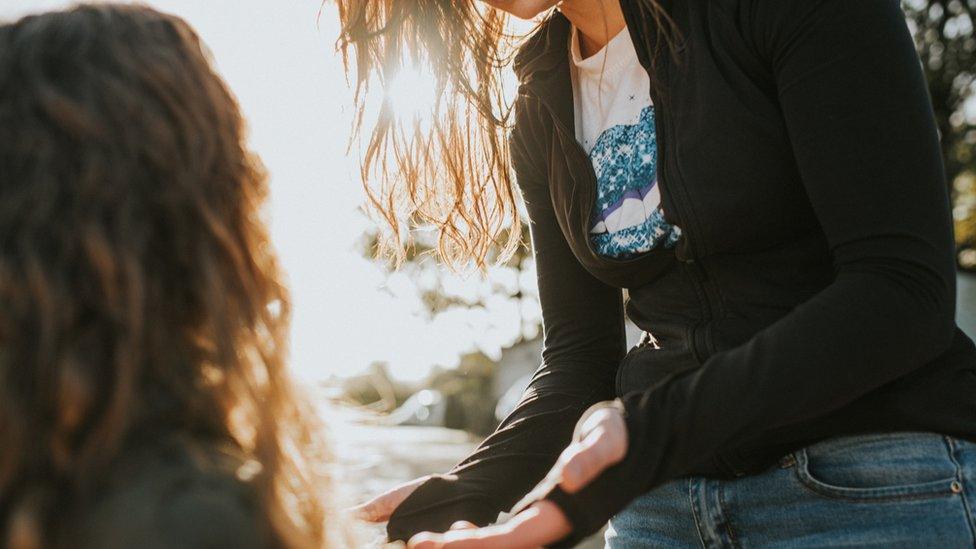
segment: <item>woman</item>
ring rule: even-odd
[[[544,361],[520,405],[478,449],[447,475],[419,480],[374,499],[362,511],[376,521],[388,519],[392,539],[492,522],[549,474],[512,520],[490,528],[421,535],[412,540],[417,547],[519,547],[574,543],[613,518],[607,537],[609,547],[781,545],[972,546],[976,497],[976,348],[954,325],[953,249],[949,205],[932,110],[915,50],[896,0],[563,0],[488,0],[496,8],[524,18],[556,8],[522,46],[513,64],[520,80],[508,157],[498,145],[504,119],[493,111],[503,23],[495,10],[484,15],[475,2],[341,0],[345,46],[354,48],[361,82],[378,71],[388,79],[404,57],[419,56],[433,65],[448,112],[425,133],[399,134],[386,114],[374,133],[365,173],[382,184],[372,192],[382,210],[439,222],[449,249],[483,259],[479,243],[500,237],[493,221],[511,211],[503,179],[510,160],[527,207],[544,316]],[[624,288],[627,314],[645,333],[642,344],[624,353]],[[478,169],[457,173],[457,145],[473,145]],[[465,143],[457,112],[481,115]],[[393,157],[397,170],[374,171],[368,161]],[[611,401],[578,424],[582,412],[600,401]],[[492,180],[499,192],[480,192]]]
[[[234,97],[213,70],[196,34],[180,19],[142,7],[104,4],[28,17],[0,27],[0,446],[0,546],[16,548],[59,547],[318,547],[324,543],[322,481],[300,458],[316,456],[306,412],[295,402],[285,368],[289,300],[260,210],[267,193],[266,175],[244,141],[244,123]]]

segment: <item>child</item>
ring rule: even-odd
[[[297,458],[312,455],[309,423],[293,396],[284,367],[290,301],[259,210],[267,193],[266,176],[244,142],[244,121],[233,96],[212,68],[194,31],[182,20],[144,7],[100,4],[29,17],[0,27],[0,539],[8,547],[307,547],[324,545],[322,485]]]

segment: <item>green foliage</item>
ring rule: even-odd
[[[942,147],[949,181],[954,191],[957,244],[966,247],[976,247],[976,185],[972,182],[976,174],[976,38],[972,35],[976,21],[976,0],[905,0],[903,4],[924,68],[942,140]]]

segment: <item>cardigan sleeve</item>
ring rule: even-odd
[[[932,108],[918,58],[897,0],[742,0],[752,15],[754,48],[764,56],[772,73],[801,179],[832,251],[836,277],[824,290],[740,346],[711,356],[700,368],[677,375],[649,389],[623,396],[630,443],[626,458],[574,496],[556,491],[549,496],[566,512],[575,528],[572,540],[594,531],[635,497],[667,481],[685,475],[702,458],[770,429],[786,427],[836,410],[879,387],[925,365],[948,349],[954,332],[955,281],[950,206]]]
[[[542,363],[516,408],[479,447],[448,474],[431,478],[402,503],[390,520],[387,530],[390,540],[404,540],[421,531],[446,531],[454,521],[466,520],[482,526],[495,521],[499,513],[508,510],[545,476],[571,438],[577,420],[590,405],[612,397],[614,375],[626,348],[622,291],[600,282],[582,267],[571,251],[555,218],[544,165],[539,164],[541,146],[531,136],[538,127],[524,107],[528,97],[521,97],[516,106],[516,123],[510,143],[513,166],[527,208],[543,316],[544,342]]]

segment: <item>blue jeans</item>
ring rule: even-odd
[[[642,496],[611,520],[606,536],[608,549],[696,547],[716,548],[737,547],[927,547],[950,548],[976,547],[976,444],[932,433],[892,433],[838,438],[818,443],[784,457],[778,465],[758,475],[732,480],[693,478],[671,482]]]

